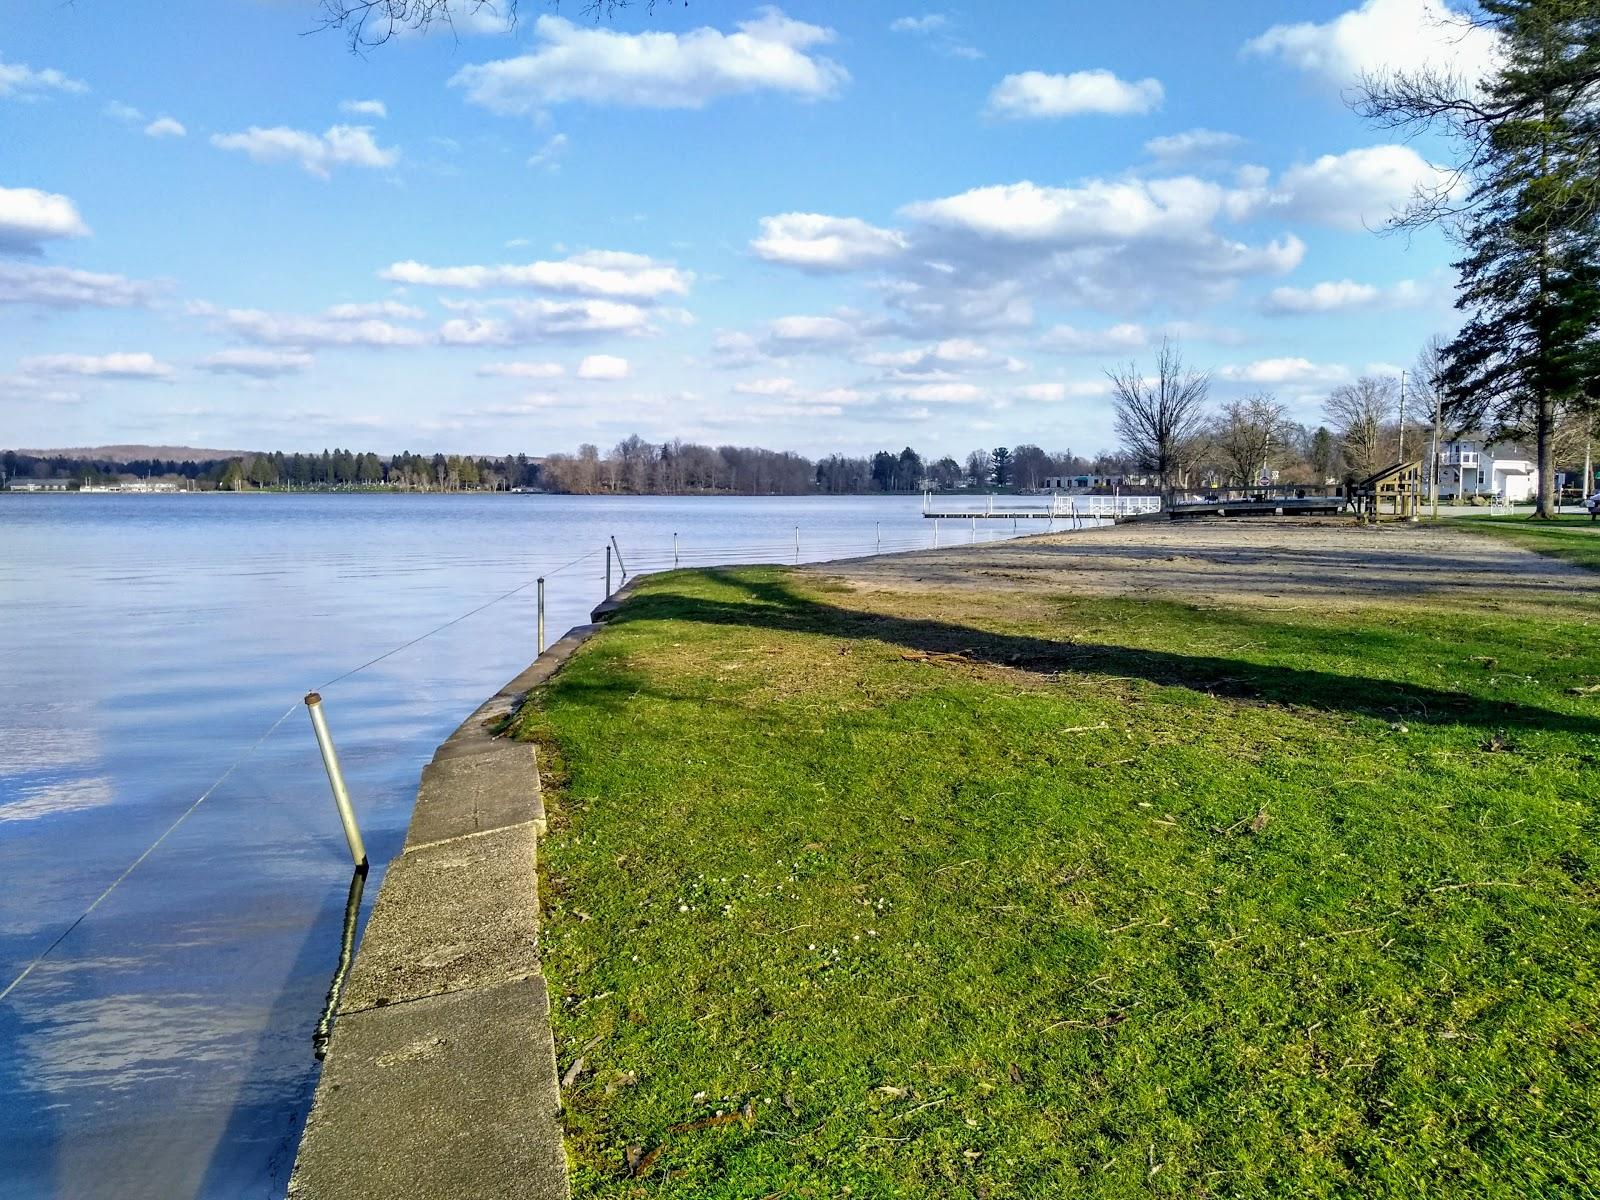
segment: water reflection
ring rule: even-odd
[[[0,534],[8,566],[0,592],[0,989],[48,945],[305,690],[616,536],[631,567],[678,544],[708,562],[719,545],[791,547],[799,524],[807,553],[870,553],[880,526],[885,545],[932,542],[915,500],[608,500],[543,497],[231,496],[0,498]],[[327,689],[342,764],[374,865],[369,881],[350,880],[349,858],[310,731],[298,720],[284,725],[0,1004],[0,1196],[147,1199],[281,1197],[317,1072],[310,1045],[330,983],[404,833],[422,764],[454,726],[534,656],[532,589]],[[602,589],[603,561],[549,579],[550,635],[584,619]]]
[[[353,961],[356,935],[365,883],[369,869],[368,863],[363,862],[353,870],[346,902],[337,962],[322,1011],[318,1019],[312,1041],[314,1055],[319,1061],[325,1058],[344,985]]]

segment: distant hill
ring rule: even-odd
[[[253,453],[248,451],[166,446],[140,445],[135,444],[47,449],[23,449],[16,453],[43,458],[58,456],[83,459],[100,459],[122,462],[138,460],[155,459],[183,462],[206,462],[240,457]]]

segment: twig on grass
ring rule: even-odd
[[[1503,887],[1521,889],[1526,889],[1531,885],[1505,881],[1471,881],[1438,886],[1428,889],[1430,893],[1438,893],[1456,890],[1483,887]]]
[[[942,1097],[922,1104],[897,1115],[893,1119],[897,1121],[903,1120],[919,1111],[945,1103],[949,1097]]]

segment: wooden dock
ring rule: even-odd
[[[1313,515],[1337,515],[1345,505],[1343,499],[1337,495],[1299,498],[1227,499],[1176,504],[1170,512],[1172,519],[1198,517],[1294,516]]]

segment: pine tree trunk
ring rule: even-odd
[[[1556,409],[1555,400],[1547,391],[1540,395],[1537,404],[1537,467],[1538,477],[1535,510],[1533,516],[1537,519],[1547,519],[1555,516],[1555,497],[1554,440]]]

